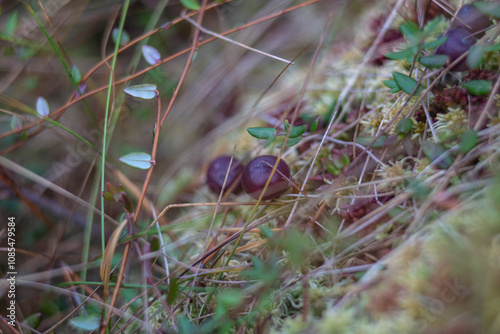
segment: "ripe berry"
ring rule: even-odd
[[[241,181],[244,191],[250,196],[256,199],[259,198],[271,174],[277,159],[277,157],[269,155],[263,155],[255,158],[248,163],[243,170]],[[290,178],[290,170],[287,164],[284,160],[280,160],[265,192],[262,197],[262,200],[268,200],[279,196],[285,192],[289,187],[289,181],[285,178]]]
[[[480,12],[476,9],[474,5],[471,4],[462,6],[452,23],[451,28],[460,28],[465,29],[474,34],[479,31],[483,30],[489,27],[492,23],[489,17]],[[484,34],[484,32],[475,36],[479,37]]]
[[[206,182],[210,189],[216,194],[220,194],[231,160],[231,156],[220,156],[212,161],[207,171],[207,175]],[[225,189],[229,189],[237,180],[238,184],[233,188],[233,193],[241,192],[241,186],[238,179],[241,174],[243,167],[239,161],[233,158],[230,171],[227,177]]]
[[[459,28],[454,28],[456,29],[451,29],[446,33],[447,39],[444,44],[440,45],[435,52],[436,54],[445,55],[449,56],[449,62],[448,64],[454,61],[467,51],[476,43],[476,39],[472,36],[469,31]],[[454,71],[463,71],[467,70],[466,58],[464,59],[450,70]]]

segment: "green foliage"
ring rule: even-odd
[[[401,90],[408,94],[412,94],[415,90],[415,94],[418,94],[422,88],[415,79],[412,78],[408,76],[398,72],[394,72],[393,77],[395,82]]]
[[[462,136],[459,143],[459,151],[464,154],[467,153],[475,147],[478,139],[476,130],[470,129],[465,132]]]
[[[169,305],[173,305],[177,298],[179,293],[179,284],[177,279],[175,276],[170,278],[170,283],[168,292],[167,297],[167,304]]]
[[[116,28],[115,27],[112,31],[112,39],[114,44],[117,44],[117,42],[119,46],[122,46],[126,44],[130,41],[130,38],[127,32],[123,30],[122,32],[121,30],[121,37],[119,37],[120,35],[120,29]],[[118,42],[118,38],[120,38],[119,44]]]
[[[424,66],[430,68],[439,68],[443,66],[448,62],[449,58],[447,55],[433,55],[431,56],[422,57],[419,59],[419,63]]]
[[[288,138],[286,146],[291,146],[295,145],[301,141],[301,136],[305,133],[306,129],[306,125],[295,126],[290,128],[289,121],[285,119],[284,126],[286,133],[277,133],[275,128],[267,127],[253,127],[247,128],[247,132],[253,137],[259,139],[266,139],[265,147],[266,147],[275,142],[278,137],[280,138],[279,143],[283,143],[285,138],[288,133]],[[317,125],[317,118],[314,123],[316,129]]]
[[[39,313],[35,313],[25,318],[26,319],[22,322],[25,324],[30,327],[34,329],[37,329],[39,326],[41,322],[42,318],[42,313],[38,312]]]
[[[375,139],[375,137],[356,137],[356,143],[357,143],[366,147],[367,146],[371,143],[373,142],[373,144],[370,146],[373,148],[382,148],[387,138],[387,136],[379,136],[376,140]],[[374,141],[375,140],[375,142],[372,141]]]
[[[402,90],[401,89],[400,87],[399,87],[394,79],[388,79],[390,80],[385,80],[384,79],[383,84],[389,88],[391,88],[391,93],[396,93]]]
[[[496,3],[497,2],[480,1],[476,1],[473,3],[477,10],[488,16],[494,17],[496,19],[500,19],[500,4]]]
[[[198,2],[194,0],[180,0],[181,4],[186,8],[192,10],[196,10],[200,9],[200,6]]]
[[[80,330],[88,331],[92,331],[98,329],[100,324],[100,316],[96,315],[93,315],[89,316],[81,316],[70,319],[70,324],[74,327]]]
[[[421,146],[423,151],[427,158],[431,161],[437,161],[436,165],[444,169],[450,167],[453,161],[447,150],[440,145],[429,141],[424,141]]]
[[[77,84],[81,82],[81,73],[77,66],[75,65],[73,65],[73,66],[70,73],[71,73],[71,76],[74,82],[77,83]]]
[[[473,80],[465,83],[464,83],[463,87],[466,88],[467,92],[473,95],[486,95],[490,92],[492,84],[490,81],[484,80]]]
[[[401,120],[400,120],[397,125],[396,128],[396,133],[402,135],[406,134],[407,133],[411,130],[413,126],[413,122],[411,118],[405,118]]]
[[[10,15],[9,19],[8,19],[4,29],[2,33],[7,37],[12,37],[16,31],[18,26],[18,18],[19,16],[17,11],[14,11],[14,13]]]
[[[252,128],[247,128],[247,132],[252,136],[255,138],[260,139],[268,139],[270,136],[274,136],[276,132],[277,131],[273,128],[263,127],[250,127]]]

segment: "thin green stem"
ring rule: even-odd
[[[113,87],[114,75],[119,46],[119,42],[115,44],[113,59],[112,59],[110,76],[109,77],[105,111],[102,148],[101,171],[101,193],[105,191],[105,179],[107,144],[107,136],[108,120],[110,112],[111,104],[111,95]],[[123,6],[119,24],[119,32],[118,36],[117,41],[120,41],[122,34],[126,16],[130,2],[130,0],[124,0],[124,4]],[[104,221],[104,217],[105,216],[101,215],[101,240],[102,252],[104,255],[105,246]],[[101,209],[104,213],[104,197],[101,196]]]

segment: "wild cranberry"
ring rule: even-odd
[[[454,61],[467,51],[476,43],[476,39],[472,36],[469,31],[459,28],[454,28],[456,29],[451,29],[446,33],[447,39],[444,44],[440,45],[435,52],[436,54],[445,55],[449,56],[449,63],[452,63]],[[450,70],[454,71],[463,71],[467,70],[466,58],[464,59]]]
[[[207,171],[207,175],[206,182],[209,187],[214,193],[219,194],[222,189],[231,160],[231,156],[220,156],[212,161]],[[234,186],[233,193],[241,192],[241,186],[238,180],[242,172],[243,168],[241,164],[238,160],[233,158],[230,170],[227,177],[225,189],[229,189],[237,180],[238,184]]]
[[[277,157],[269,155],[263,155],[255,158],[248,163],[243,170],[241,181],[244,191],[250,196],[256,199],[259,198],[267,182],[271,175],[274,166],[277,160]],[[271,178],[268,186],[262,197],[262,200],[268,200],[279,196],[285,192],[290,187],[289,182],[286,178],[290,178],[290,170],[287,164],[284,160],[280,160],[278,164],[275,172]]]
[[[474,34],[480,31],[484,30],[490,26],[492,22],[491,22],[490,18],[485,15],[477,10],[474,5],[471,4],[462,6],[452,23],[451,28],[460,28],[468,30],[470,33]],[[485,32],[475,35],[476,37],[480,37]]]

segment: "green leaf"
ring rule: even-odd
[[[397,123],[396,130],[397,134],[405,134],[409,132],[412,128],[413,126],[413,122],[411,118],[404,118]]]
[[[398,88],[399,90],[399,86],[396,84],[395,80],[391,79],[387,80],[385,80],[383,81],[384,85],[388,87],[389,88],[393,89],[394,88]]]
[[[86,331],[92,331],[98,329],[100,324],[100,316],[94,315],[90,316],[83,316],[77,317],[70,319],[70,324],[78,329]]]
[[[428,56],[420,58],[419,61],[420,64],[428,68],[439,68],[443,66],[448,62],[449,58],[447,55],[431,55],[433,56]]]
[[[11,15],[10,16],[7,22],[3,31],[3,34],[8,37],[12,37],[17,29],[18,23],[18,13],[17,11],[13,11],[15,12]]]
[[[411,44],[417,44],[419,43],[422,36],[422,33],[419,28],[414,22],[410,21],[408,21],[400,26],[400,30],[401,32],[407,39]]]
[[[394,87],[396,88],[391,89],[391,93],[397,93],[402,90],[398,87]]]
[[[46,99],[42,97],[38,97],[36,106],[36,110],[38,114],[42,117],[48,116],[50,112],[50,109],[48,103]]]
[[[177,320],[180,334],[196,334],[200,333],[200,330],[195,327],[192,323],[190,319],[189,320],[186,316],[180,315]]]
[[[423,31],[423,32],[425,36],[429,36],[433,34],[435,34],[437,27],[441,24],[442,20],[440,17],[436,17],[430,21],[424,26]]]
[[[180,0],[181,4],[186,8],[192,10],[197,10],[201,7],[200,6],[198,2],[194,0]]]
[[[468,53],[466,62],[469,69],[477,69],[483,61],[485,52],[486,52],[486,48],[484,46],[480,45],[475,45],[470,48],[469,53]]]
[[[37,329],[41,322],[42,318],[42,314],[40,311],[39,313],[35,313],[25,318],[25,319],[23,322],[23,324],[25,324],[34,329]]]
[[[319,119],[319,117],[317,117],[313,122],[311,125],[310,130],[310,132],[311,134],[315,132],[317,128]]]
[[[488,16],[491,16],[497,19],[500,19],[500,5],[499,3],[483,1],[475,1],[473,4],[476,8],[479,11]]]
[[[385,56],[387,58],[393,60],[400,60],[405,59],[414,55],[410,50],[402,50],[404,51],[386,53]]]
[[[170,277],[170,284],[167,296],[167,304],[169,305],[173,305],[176,300],[178,296],[179,290],[179,284],[176,277],[174,275],[171,279]]]
[[[264,225],[261,225],[259,228],[261,231],[262,236],[267,239],[271,239],[275,236],[275,232],[268,227]]]
[[[139,169],[148,169],[152,166],[151,161],[151,157],[149,154],[141,152],[133,152],[135,153],[130,153],[124,156],[119,158],[119,160],[128,165]]]
[[[465,131],[460,140],[459,145],[459,151],[464,154],[469,152],[471,150],[476,146],[478,137],[477,138],[477,133],[475,130],[471,129],[466,131]]]
[[[269,136],[274,135],[275,135],[276,130],[274,128],[262,127],[250,127],[252,128],[247,128],[247,132],[252,136],[258,139],[265,139],[269,138]]]
[[[421,146],[424,153],[429,160],[433,162],[439,159],[437,166],[444,169],[449,167],[452,165],[453,161],[447,151],[440,145],[429,141],[424,141]]]
[[[298,126],[294,126],[291,130],[289,136],[291,138],[295,138],[300,136],[306,131],[306,127],[305,125],[302,125]]]
[[[122,46],[130,41],[130,38],[127,32],[123,30],[121,36],[119,45]],[[120,31],[118,28],[114,28],[112,31],[112,39],[115,44],[118,42],[119,35]]]
[[[285,131],[288,132],[290,126],[290,122],[289,124],[288,120],[285,119],[284,124]]]
[[[272,134],[266,139],[265,146],[265,147],[269,147],[276,139],[276,136],[273,134]]]
[[[374,137],[356,137],[356,143],[357,143],[366,147],[367,146],[376,138]],[[377,148],[381,148],[387,138],[386,136],[382,136],[378,137],[371,147],[376,149]]]
[[[394,72],[393,75],[394,79],[396,83],[405,93],[410,94],[414,91],[418,84],[418,82],[414,79],[408,76],[398,72]],[[417,89],[416,94],[420,91],[421,87],[420,85]]]
[[[295,145],[301,141],[302,139],[301,137],[298,137],[294,138],[289,138],[286,145],[287,147],[291,147],[291,146]]]
[[[10,130],[14,131],[22,127],[22,123],[19,117],[15,115],[11,118],[10,125]]]
[[[496,43],[498,44],[488,45],[490,46],[485,46],[486,53],[487,52],[491,52],[500,51],[500,43]]]
[[[138,85],[130,86],[124,89],[125,92],[130,95],[136,97],[143,99],[151,99],[156,97],[157,95],[157,89],[155,85],[149,84],[142,84]]]
[[[492,84],[491,82],[484,80],[473,80],[468,82],[464,83],[463,87],[466,88],[467,92],[473,95],[486,95],[490,92]]]
[[[77,66],[75,65],[74,64],[71,70],[71,75],[75,83],[77,84],[81,82],[81,73]]]
[[[429,42],[425,43],[420,47],[423,49],[432,49],[437,47],[445,43],[448,37],[446,36],[442,36],[444,37],[439,38],[436,40]]]

